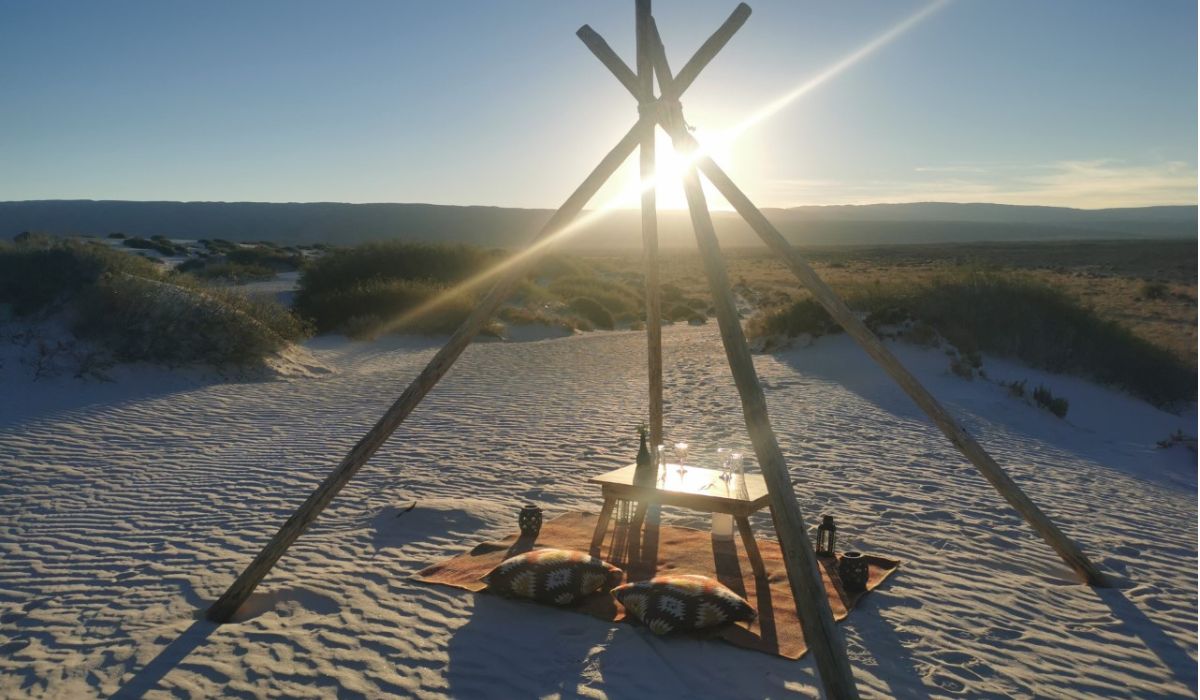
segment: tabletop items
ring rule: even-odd
[[[839,576],[846,591],[856,592],[866,590],[869,574],[869,568],[867,560],[862,553],[855,551],[842,552],[837,563]],[[822,523],[817,527],[817,537],[815,545],[816,554],[821,557],[837,557],[836,545],[837,535],[837,528],[832,515],[823,515]]]
[[[867,559],[862,553],[855,551],[847,551],[842,554],[838,564],[838,572],[845,590],[852,592],[866,591],[869,575],[869,567]]]
[[[837,529],[832,515],[824,515],[821,523],[817,529],[817,539],[815,548],[817,556],[830,557],[835,556],[836,533]]]
[[[543,511],[539,506],[532,504],[524,505],[518,515],[518,522],[520,530],[523,536],[536,538],[540,530],[543,519]]]
[[[657,477],[658,470],[656,461],[652,458],[647,442],[648,432],[647,426],[643,423],[638,428],[640,440],[636,461],[637,466],[634,479],[635,484],[643,486],[649,486],[653,484]]]
[[[687,460],[692,447],[688,442],[662,443],[655,445],[651,459],[657,468],[657,475],[660,482],[666,478],[667,469],[670,464],[669,458],[673,452],[676,459],[674,467],[681,480],[686,476],[688,469]],[[729,482],[736,476],[744,476],[744,457],[742,452],[733,448],[723,447],[717,447],[716,452],[722,479]],[[642,454],[639,448],[638,465],[642,464]]]

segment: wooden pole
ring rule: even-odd
[[[968,433],[900,362],[830,287],[816,273],[761,212],[710,157],[700,156],[696,162],[705,175],[756,232],[774,254],[784,260],[800,281],[840,325],[885,371],[1009,503],[1084,581],[1093,586],[1108,587],[1111,583],[1103,572],[1090,562],[1079,546],[1064,533],[1021,489],[1018,485],[976,440]],[[673,138],[693,150],[697,148],[695,140],[685,129],[669,129]]]
[[[640,157],[641,199],[641,220],[644,250],[644,273],[648,361],[649,429],[652,449],[663,441],[663,379],[661,312],[656,204],[655,169],[655,145],[657,125],[656,119],[643,129],[639,150]],[[651,59],[651,0],[636,0],[637,72],[639,91],[639,111],[655,113],[656,106],[653,102],[653,67]]]
[[[1111,583],[1102,571],[1090,562],[1079,546],[1064,533],[1036,505],[994,459],[952,417],[810,267],[770,222],[710,157],[700,154],[695,161],[696,165],[756,232],[773,252],[785,261],[803,284],[832,316],[892,378],[1008,502],[1085,582],[1093,586],[1108,587]],[[682,124],[677,128],[670,126],[666,115],[660,111],[660,122],[676,144],[689,153],[695,153],[700,146]],[[625,72],[629,70],[602,40],[590,42],[584,38],[590,49],[607,65],[615,61]]]
[[[751,13],[750,7],[742,2],[712,35],[701,46],[686,64],[674,82],[675,99],[684,94],[701,72],[747,20]],[[634,97],[640,99],[640,86],[639,77],[620,59],[603,38],[588,25],[583,25],[577,32],[577,36],[626,88]],[[654,27],[652,19],[650,23]]]
[[[207,610],[207,618],[217,622],[228,621],[288,548],[305,530],[447,372],[478,332],[512,291],[537,257],[538,247],[535,243],[533,253],[510,265],[496,283],[442,348],[387,411],[288,520],[222,596]],[[647,127],[653,128],[652,116],[648,114],[637,122],[554,214],[537,235],[536,241],[548,239],[565,228],[635,149]]]
[[[741,325],[728,277],[697,170],[691,164],[685,171],[683,184],[693,225],[712,295],[727,359],[740,397],[747,429],[768,489],[789,582],[801,621],[806,642],[811,649],[827,698],[857,698],[858,694],[844,640],[832,614],[816,557],[793,488],[785,460],[770,423],[765,399]],[[668,133],[686,132],[681,110],[671,87],[670,70],[660,43],[656,42],[654,59],[663,100],[669,107],[663,110],[665,121],[671,125]]]

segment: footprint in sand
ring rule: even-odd
[[[935,673],[931,679],[936,686],[948,692],[955,693],[962,693],[966,688],[965,684],[954,678],[941,673]]]
[[[987,631],[983,636],[983,639],[1001,641],[1010,641],[1018,639],[1023,636],[1023,632],[1019,630],[1008,628],[994,628]]]

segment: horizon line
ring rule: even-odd
[[[552,206],[523,206],[496,204],[452,204],[429,202],[381,201],[364,201],[312,200],[308,201],[282,200],[157,199],[73,198],[55,198],[0,200],[0,205],[49,202],[89,202],[96,203],[109,202],[149,204],[158,203],[185,204],[248,204],[281,205],[414,206],[502,209],[534,211],[555,211]],[[1079,211],[1098,211],[1159,208],[1168,207],[1200,207],[1198,202],[1148,204],[1132,206],[1081,207],[1055,204],[1016,204],[988,201],[956,201],[931,199],[894,202],[880,201],[832,204],[803,204],[780,206],[763,206],[762,210],[786,210],[812,208],[841,208],[918,205],[991,206],[1001,207],[1061,209]],[[688,212],[687,208],[657,207],[659,212]],[[640,212],[639,206],[613,207],[615,211]],[[732,208],[709,207],[715,213],[724,212],[735,213]]]

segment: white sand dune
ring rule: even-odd
[[[214,626],[198,616],[371,424],[436,349],[434,340],[393,339],[367,344],[320,338],[307,348],[330,374],[258,383],[206,383],[188,375],[142,368],[123,373],[115,384],[20,380],[9,367],[0,379],[0,697],[381,697],[760,697],[819,692],[811,659],[792,662],[711,642],[656,638],[644,629],[409,581],[426,564],[513,529],[518,505],[535,500],[553,514],[599,505],[586,477],[630,461],[636,449],[634,426],[644,414],[644,336],[635,332],[585,335],[538,342],[474,344],[437,389],[272,572],[234,625]],[[1078,585],[1051,551],[844,336],[756,361],[808,520],[836,513],[846,545],[901,557],[904,567],[842,625],[865,696],[936,697],[1196,696],[1197,536],[1196,455],[1185,448],[1156,449],[1154,443],[1179,427],[1192,434],[1196,415],[1168,415],[1112,391],[987,359],[992,376],[1045,382],[1072,402],[1066,421],[1010,397],[998,385],[948,376],[943,354],[903,347],[897,350],[1022,485],[1124,587],[1102,592]],[[696,462],[711,461],[716,444],[745,443],[741,415],[715,327],[678,326],[666,330],[667,432],[697,444]],[[707,518],[667,510],[675,523],[707,527]]]

